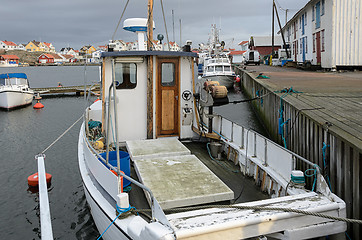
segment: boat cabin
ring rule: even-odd
[[[194,75],[194,59],[197,55],[191,52],[149,51],[121,51],[117,52],[106,52],[102,54],[103,59],[102,72],[102,122],[105,130],[107,126],[106,120],[109,113],[110,115],[109,125],[116,124],[117,131],[119,142],[130,140],[148,139],[164,137],[176,137],[182,139],[191,138],[193,134],[191,127],[193,119],[192,108],[194,103],[192,98]],[[109,101],[109,97],[115,95],[116,96],[115,107],[113,101]]]

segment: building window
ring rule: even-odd
[[[302,54],[303,46],[303,40],[301,37],[300,42],[300,54]]]
[[[321,15],[322,17],[325,13],[325,0],[322,0],[321,3]]]
[[[312,6],[312,21],[316,20],[315,19],[315,8],[316,7]]]
[[[308,43],[307,45],[308,41],[307,43],[307,37],[304,37],[305,51],[305,53],[308,53]]]
[[[304,17],[304,24],[306,27],[307,23],[307,12],[305,12]]]
[[[316,29],[320,28],[321,22],[320,20],[321,14],[320,2],[319,1],[316,5]]]
[[[325,37],[324,30],[322,30],[321,33],[321,51],[324,52],[325,50]]]
[[[315,45],[316,37],[314,32],[313,35],[313,40],[312,38],[313,44],[313,53],[315,53]]]
[[[131,89],[135,88],[137,83],[136,79],[137,73],[137,68],[135,63],[125,63],[115,62],[114,67],[115,76],[115,80],[119,83],[117,87],[115,88],[120,89]]]
[[[296,55],[298,55],[298,40],[296,40]]]

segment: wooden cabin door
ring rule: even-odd
[[[157,65],[157,93],[156,125],[157,137],[162,136],[179,136],[179,59],[175,58],[158,58]]]

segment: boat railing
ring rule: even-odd
[[[158,221],[171,229],[173,229],[172,228],[166,217],[166,216],[158,202],[154,196],[150,188],[149,188],[136,180],[120,171],[119,173],[120,175],[121,176],[137,186],[146,191],[149,196],[150,200],[151,210],[151,215],[152,221]],[[110,164],[99,154],[97,150],[93,148],[92,144],[89,141],[85,134],[84,137],[88,147],[107,167],[116,172],[118,172],[116,167],[115,167]],[[84,131],[86,130],[84,127]],[[87,116],[87,114],[84,115]]]
[[[239,162],[245,166],[249,163],[246,161],[252,161],[256,164],[262,165],[264,167],[268,167],[273,170],[273,172],[278,174],[275,180],[285,187],[291,181],[291,174],[293,170],[300,170],[301,166],[303,166],[311,170],[315,171],[315,177],[321,178],[319,166],[315,164],[299,155],[287,149],[256,132],[231,121],[226,118],[219,115],[214,115],[213,127],[213,131],[218,134],[225,143],[239,150],[240,154],[244,156],[239,158]]]

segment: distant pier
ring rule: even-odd
[[[37,95],[38,93],[42,96],[60,95],[69,94],[74,94],[78,96],[82,94],[84,94],[84,89],[85,89],[84,85],[80,86],[61,86],[57,87],[37,88],[32,88]],[[97,91],[98,93],[100,88],[99,84],[95,84],[97,85],[86,85],[86,90],[87,94],[90,90],[92,94],[97,94]]]
[[[361,199],[362,191],[362,72],[330,73],[301,71],[297,69],[265,66],[248,66],[244,69],[239,68],[234,70],[242,77],[242,86],[250,98],[262,97],[253,102],[253,106],[273,139],[284,146],[318,165],[330,185],[331,190],[345,201],[347,209],[347,218],[362,219]],[[362,231],[361,225],[348,224],[348,234],[354,239],[358,239]],[[309,184],[314,180],[309,179]]]

